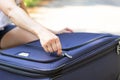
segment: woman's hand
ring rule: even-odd
[[[56,34],[67,33],[72,33],[73,31],[73,30],[69,28],[65,28],[57,32],[56,33]]]
[[[73,32],[71,29],[67,28],[64,29],[57,32],[55,32],[55,34],[49,30],[45,29],[47,30],[41,32],[43,33],[39,36],[38,36],[40,40],[42,46],[46,52],[51,52],[49,53],[57,52],[58,55],[61,55],[62,54],[62,50],[61,43],[58,36],[54,35],[57,34],[65,33],[69,33]]]
[[[58,55],[61,55],[62,53],[62,49],[60,41],[58,36],[57,36],[51,32],[47,30],[43,31],[43,35],[42,33],[40,36],[38,36],[40,39],[41,44],[45,51],[48,52],[52,53],[53,52],[57,52]]]
[[[24,10],[16,5],[15,0],[0,0],[0,11],[1,9],[4,13],[5,14],[9,17],[11,21],[19,27],[23,29],[32,33],[39,38],[42,46],[46,52],[57,52],[59,56],[60,55],[62,54],[62,50],[60,41],[58,37],[51,31],[47,30],[46,28],[42,26],[31,18],[30,17]],[[70,30],[66,28],[66,29],[63,30],[58,33],[71,32],[71,30]],[[7,3],[7,5],[4,5],[4,3]]]

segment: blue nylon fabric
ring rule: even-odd
[[[36,62],[34,61],[26,60],[18,58],[7,56],[2,55],[0,56],[0,60],[3,61],[3,62],[11,65],[14,66],[14,65],[17,66],[22,69],[25,68],[29,70],[33,70],[32,69],[37,72],[44,71],[42,72],[50,71],[54,70],[60,67],[61,65],[70,63],[71,62],[77,58],[81,58],[78,60],[83,60],[87,58],[88,57],[83,57],[82,55],[86,54],[92,51],[93,51],[93,52],[101,47],[105,48],[105,47],[107,48],[108,46],[109,45],[105,46],[107,44],[113,42],[111,41],[116,42],[114,41],[118,38],[115,36],[113,36],[108,34],[104,34],[88,33],[73,33],[69,34],[64,34],[58,35],[60,38],[60,40],[62,44],[63,50],[65,49],[67,53],[73,56],[73,57],[74,58],[70,59],[66,57],[60,58],[61,57],[51,56],[50,57],[49,53],[46,53],[41,46],[39,42],[40,41],[36,41],[26,44],[28,45],[23,45],[13,48],[12,48],[5,50],[0,51],[3,52],[5,54],[10,55],[14,55],[20,57],[22,57],[18,55],[19,53],[24,52],[29,53],[29,55],[28,57],[24,57],[22,58],[27,58],[35,60],[37,60]],[[90,43],[80,47],[80,48],[75,49],[71,49],[69,50],[70,47],[79,46],[77,45],[82,45],[82,44],[92,40],[96,39],[99,38],[100,38],[101,39],[95,40],[97,41],[90,42]],[[97,50],[95,53],[88,54],[87,56],[91,56],[92,55],[97,54]],[[103,37],[105,38],[101,38],[99,37]],[[106,37],[103,36],[108,36]],[[115,44],[115,43],[111,43],[114,44]],[[68,52],[67,50],[68,48]]]
[[[18,56],[20,54],[18,53],[25,52],[30,54],[28,58],[30,58],[42,61],[55,61],[53,60],[59,58],[54,56],[55,55],[51,56],[49,55],[54,54],[58,54],[56,53],[46,53],[41,46],[39,42],[40,41],[36,41],[34,42],[29,43],[26,45],[22,45],[14,48],[6,49],[8,50],[3,50],[3,52],[10,55],[14,55]],[[102,36],[106,36],[103,34],[97,34],[83,33],[72,33],[70,34],[57,35],[61,38],[60,39],[62,44],[62,48],[65,49],[69,49],[70,47],[79,46],[77,45],[82,45],[84,43],[89,41],[90,40],[95,39],[93,38],[98,38]],[[98,42],[91,45],[92,46],[96,44],[101,41],[102,42],[104,42],[104,39],[99,40]],[[89,49],[91,49],[90,46]],[[80,47],[79,49],[81,50]]]

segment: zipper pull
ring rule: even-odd
[[[65,52],[66,53],[62,53],[62,56],[65,56],[71,59],[72,57],[73,59],[73,57]]]

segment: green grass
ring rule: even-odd
[[[32,7],[37,6],[40,1],[43,1],[41,0],[24,0],[26,6],[28,7]]]

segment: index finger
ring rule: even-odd
[[[56,42],[57,49],[57,53],[58,55],[62,55],[62,47],[59,39],[57,39]]]

